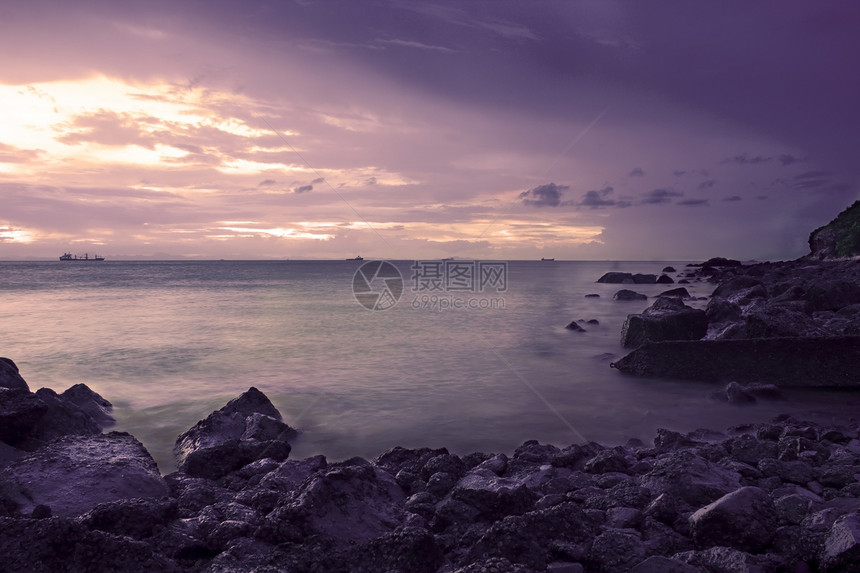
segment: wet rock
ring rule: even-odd
[[[779,560],[756,556],[728,547],[713,547],[699,551],[687,551],[672,556],[674,558],[696,567],[701,571],[706,571],[710,573],[769,573],[778,570]]]
[[[533,508],[538,497],[527,488],[522,481],[514,478],[500,477],[488,470],[476,470],[470,472],[457,482],[450,495],[453,499],[465,503],[478,510],[480,516],[486,519],[497,519],[506,515],[525,513]]]
[[[84,384],[80,383],[66,389],[59,397],[74,404],[90,416],[102,428],[109,426],[115,423],[115,419],[110,415],[113,407],[110,402]]]
[[[647,342],[611,365],[620,371],[634,376],[673,378],[716,382],[731,380],[742,382],[767,382],[782,387],[836,387],[849,388],[860,387],[860,374],[854,366],[860,361],[860,337],[830,337],[826,338],[781,338],[738,340],[711,340]]]
[[[683,287],[680,287],[672,289],[663,292],[657,295],[659,297],[671,297],[684,299],[688,299],[692,298],[692,297],[687,289]]]
[[[628,289],[623,289],[616,292],[613,296],[613,300],[622,301],[630,301],[647,300],[647,296]]]
[[[10,358],[0,357],[0,388],[29,391],[29,388],[25,380],[21,376],[17,366]]]
[[[78,518],[78,522],[91,529],[118,535],[141,539],[149,537],[159,528],[176,517],[178,508],[177,501],[164,498],[132,498],[103,503],[98,505]]]
[[[56,516],[76,516],[90,510],[101,503],[132,498],[158,498],[168,494],[168,489],[153,459],[140,442],[127,433],[112,433],[93,436],[67,436],[11,464],[0,473],[0,481],[17,491],[16,502],[20,505],[22,513],[29,513],[37,504],[47,505]]]
[[[693,513],[689,519],[691,536],[698,547],[703,548],[718,546],[725,546],[749,552],[757,552],[767,546],[777,525],[777,512],[768,494],[757,487],[744,487],[728,494]]]
[[[8,389],[0,388],[0,441],[13,446],[26,446],[25,442],[44,415],[48,410],[48,406],[34,394],[25,389]],[[0,365],[5,364],[0,360]]]
[[[622,328],[621,343],[626,348],[635,348],[649,341],[653,342],[667,340],[699,340],[706,334],[708,322],[704,311],[687,306],[677,298],[661,296],[648,308],[640,314],[632,314],[628,316]]]
[[[836,520],[825,538],[823,550],[821,556],[822,571],[847,571],[860,569],[860,514],[854,513],[840,517]]]
[[[565,326],[566,329],[571,330],[577,332],[588,332],[584,328],[575,321],[571,322]]]
[[[281,461],[287,458],[291,449],[288,442],[297,432],[281,421],[280,414],[262,392],[253,387],[179,436],[174,449],[177,458],[179,471],[195,476],[216,479],[236,470],[253,461],[266,457]]]
[[[656,462],[653,469],[640,478],[641,485],[649,489],[655,497],[665,493],[673,498],[694,508],[699,508],[741,487],[741,476],[735,471],[726,469],[706,460],[694,452],[687,450],[680,450],[667,455]]]
[[[732,404],[751,404],[756,402],[755,396],[746,390],[747,389],[736,382],[731,382],[725,387],[725,392],[728,402]]]

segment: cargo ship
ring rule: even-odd
[[[95,253],[93,257],[89,257],[87,253],[86,253],[81,257],[77,255],[73,255],[70,253],[65,253],[59,257],[59,261],[104,261],[105,258],[96,254]]]

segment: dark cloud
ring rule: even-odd
[[[628,173],[628,176],[633,177],[640,177],[645,175],[645,173],[643,169],[639,167],[636,167]]]
[[[709,199],[684,199],[686,200],[677,201],[676,204],[682,206],[709,206]]]
[[[679,197],[684,196],[682,192],[674,190],[670,188],[658,188],[643,194],[642,204],[660,204],[671,203],[673,197]]]
[[[804,172],[795,176],[794,179],[797,180],[818,179],[826,177],[830,175],[830,173],[826,171],[820,170],[813,170],[811,171]]]
[[[768,157],[758,156],[750,157],[746,152],[739,155],[722,160],[721,164],[731,163],[742,164],[759,164],[771,162],[774,157]]]
[[[698,189],[703,190],[712,188],[715,185],[716,181],[714,180],[707,180],[702,182],[698,185]]]
[[[264,187],[273,186],[277,184],[276,180],[271,179],[267,179],[262,181],[258,184],[258,187]]]
[[[768,196],[766,195],[759,195],[755,197],[758,200],[767,200],[768,198]]]
[[[780,163],[784,166],[790,165],[795,163],[802,162],[803,160],[788,154],[783,154],[777,158]]]
[[[311,184],[314,185],[323,183],[325,180],[324,178],[320,177],[311,181]]]
[[[522,192],[518,197],[522,200],[523,204],[528,206],[541,207],[547,206],[558,207],[561,203],[562,192],[570,188],[565,185],[558,185],[553,182],[538,186],[530,190]]]
[[[724,202],[733,202],[742,201],[742,197],[741,197],[737,195],[733,195],[733,196],[726,197],[721,200]]]
[[[294,188],[293,191],[295,193],[299,193],[297,194],[309,192],[313,190],[313,185],[304,185]]]
[[[680,177],[688,173],[688,171],[684,170],[677,170],[673,171],[673,173],[676,177]]]
[[[610,185],[600,190],[590,190],[585,193],[580,201],[575,203],[576,206],[592,209],[596,209],[612,207],[620,208],[629,207],[631,202],[624,200],[617,200],[609,197],[614,191]]]

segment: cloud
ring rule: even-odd
[[[313,185],[302,185],[304,186],[300,186],[293,189],[293,192],[299,194],[309,192],[313,190]]]
[[[677,205],[684,206],[709,206],[709,199],[686,199],[676,202]]]
[[[411,48],[450,53],[455,53],[456,50],[443,46],[426,44],[418,41],[397,39],[378,39],[377,42],[379,43]]]
[[[636,167],[628,173],[629,178],[630,177],[640,177],[645,175],[645,173],[643,169],[639,167]]]
[[[610,207],[623,208],[628,207],[632,204],[630,201],[613,199],[608,197],[614,192],[613,187],[607,185],[604,189],[587,191],[582,197],[580,201],[573,203],[578,207],[582,207],[590,209],[598,209]]]
[[[276,185],[278,183],[273,179],[265,179],[258,184],[258,187],[267,187]]]
[[[670,188],[658,188],[643,194],[642,204],[660,204],[671,203],[673,197],[679,197],[684,196],[682,192],[674,190]]]
[[[698,189],[703,190],[712,188],[716,183],[716,181],[714,180],[707,180],[702,182],[698,185]]]
[[[558,185],[553,182],[551,182],[520,193],[518,198],[522,199],[523,204],[528,206],[541,207],[547,206],[556,207],[561,204],[561,200],[562,192],[570,188],[565,185]]]
[[[734,196],[729,196],[722,199],[723,202],[733,202],[742,201],[742,197],[741,197],[737,195],[732,195]]]
[[[784,154],[777,157],[778,161],[784,166],[790,165],[798,162],[802,162],[803,160],[788,154]]]
[[[680,177],[688,173],[688,171],[684,170],[674,170],[673,173],[676,177]]]
[[[741,154],[722,160],[721,164],[731,163],[742,164],[757,164],[766,163],[772,161],[774,157],[769,157],[757,156],[751,157],[745,152]]]

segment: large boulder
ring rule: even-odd
[[[627,289],[622,289],[613,294],[613,300],[624,301],[632,301],[647,300],[648,297],[646,295]]]
[[[632,314],[628,316],[622,328],[621,343],[626,348],[635,348],[647,342],[656,342],[666,340],[699,340],[707,333],[708,320],[704,310],[690,308],[679,299],[671,297],[659,297],[652,305],[640,314]]]
[[[74,404],[86,413],[102,427],[106,427],[115,423],[115,419],[112,417],[111,413],[113,406],[110,402],[92,390],[86,384],[80,383],[66,389],[59,397]]]
[[[258,459],[269,458],[279,461],[287,459],[291,448],[288,442],[297,432],[281,421],[281,415],[264,394],[252,386],[250,389],[179,436],[173,449],[178,461],[178,470],[192,476],[217,479]]]
[[[756,487],[743,487],[722,497],[692,514],[689,519],[691,535],[697,546],[703,548],[718,546],[730,547],[740,550],[754,553],[763,549],[770,541],[777,526],[777,513],[773,503],[766,491]]]
[[[107,434],[64,437],[12,463],[0,473],[0,485],[5,485],[7,492],[11,492],[22,513],[30,513],[38,505],[48,506],[54,516],[75,516],[85,513],[101,503],[124,499],[166,496],[168,489],[153,459],[141,443],[127,433],[112,432]]]
[[[610,365],[623,373],[639,376],[722,382],[766,382],[779,386],[860,388],[860,371],[855,367],[860,361],[860,336],[839,336],[841,337],[679,341],[648,342]]]
[[[822,571],[855,571],[860,570],[860,514],[856,513],[845,515],[837,519],[826,536],[821,558]]]
[[[30,390],[26,382],[20,375],[18,367],[10,358],[0,357],[0,388],[17,389]]]
[[[619,284],[655,284],[659,281],[657,275],[653,274],[646,274],[611,271],[606,273],[597,280],[598,283]]]

